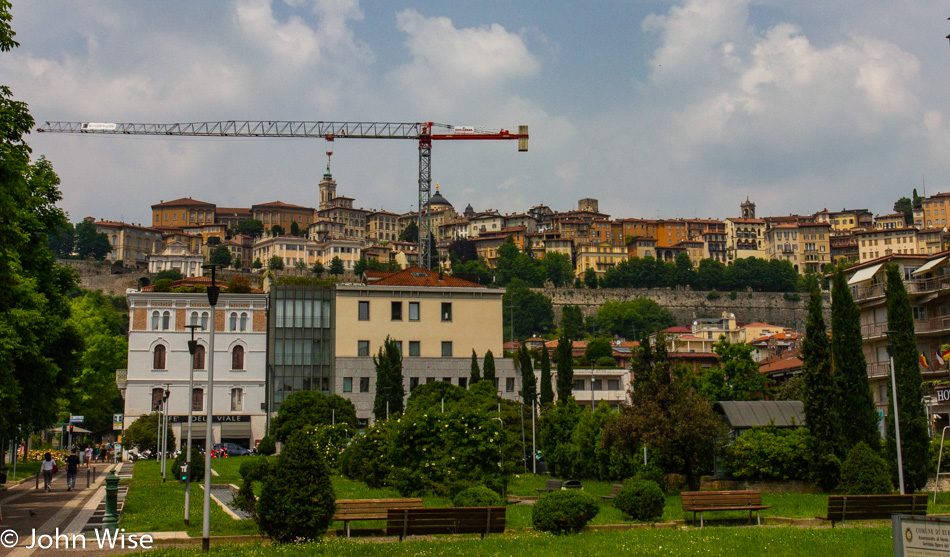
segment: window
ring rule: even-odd
[[[164,390],[163,388],[152,388],[152,394],[151,411],[160,411],[162,406],[162,401]]]
[[[428,384],[433,383],[435,382],[435,378],[431,377],[427,377],[425,383]]]
[[[153,311],[152,314],[151,329],[153,330],[157,330],[159,329],[159,325],[160,313],[157,311]]]
[[[596,391],[603,390],[602,385],[602,380],[598,379],[597,379],[592,382],[592,390]]]
[[[236,331],[237,329],[237,313],[232,312],[230,315],[229,324],[229,331]]]
[[[396,321],[402,321],[402,302],[398,301],[393,301],[395,302],[391,302],[391,320]]]
[[[240,328],[239,330],[243,332],[247,330],[248,316],[247,312],[242,312],[240,316]]]
[[[515,386],[515,379],[513,378],[506,378],[505,382],[506,388],[506,392],[514,392]]]
[[[451,384],[451,378],[449,377],[443,377],[442,380],[442,382],[447,384]]]
[[[238,345],[233,348],[232,353],[232,370],[244,370],[244,358],[245,352],[243,346]]]
[[[201,317],[201,326],[202,330],[206,331],[208,330],[209,322],[209,313],[207,312],[202,312]]]
[[[162,330],[168,330],[170,327],[170,312],[168,311],[164,311],[162,315]]]
[[[468,377],[459,377],[458,379],[458,386],[464,389],[467,388]]]
[[[204,345],[197,345],[193,358],[193,369],[198,370],[205,370],[205,359],[206,351]]]
[[[409,305],[409,315],[408,317],[409,321],[419,321],[420,317],[419,308],[419,302],[409,302],[408,307]]]
[[[441,352],[443,357],[452,357],[452,341],[443,341],[441,345]]]
[[[203,411],[203,388],[194,388],[192,392],[192,411]]]
[[[410,392],[412,392],[419,384],[419,378],[417,377],[410,377]]]
[[[359,383],[359,393],[369,393],[370,378],[368,377],[361,377]]]
[[[343,392],[348,393],[352,392],[353,378],[351,377],[344,377],[343,380]]]
[[[441,316],[443,317],[440,319],[444,322],[448,321],[452,321],[452,304],[443,302],[441,305]]]
[[[613,380],[609,379],[607,381],[607,390],[613,391],[617,391],[620,390],[620,380],[614,379]]]
[[[370,320],[370,314],[369,301],[358,301],[358,320]]]
[[[243,388],[232,388],[231,391],[231,411],[243,411]]]
[[[420,356],[420,341],[409,341],[409,357],[416,357]]]
[[[369,356],[369,340],[358,340],[358,356]]]
[[[159,345],[154,348],[153,355],[153,369],[158,370],[164,370],[166,367],[166,349],[164,345]]]
[[[575,379],[573,382],[573,390],[577,391],[581,391],[585,390],[584,387],[584,380],[582,379]]]

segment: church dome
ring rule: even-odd
[[[437,192],[431,196],[427,204],[428,207],[446,207],[451,208],[453,207],[451,203],[440,194],[437,183],[436,188]]]

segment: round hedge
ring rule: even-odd
[[[276,453],[276,444],[273,438],[269,435],[265,435],[258,444],[256,450],[257,454],[261,455],[268,456],[272,455]]]
[[[199,482],[203,480],[205,467],[205,457],[201,454],[197,448],[192,448],[192,460],[190,464],[190,478],[191,482]],[[186,461],[186,451],[181,451],[174,461],[172,468],[175,479],[180,480],[181,476],[180,471],[180,466]]]
[[[497,493],[489,488],[484,486],[473,486],[458,493],[453,500],[454,507],[479,507],[502,506],[503,502],[501,496]]]
[[[598,514],[599,508],[597,501],[593,496],[578,490],[561,490],[542,495],[534,506],[532,512],[532,521],[535,529],[557,535],[576,533]]]
[[[887,462],[864,442],[860,442],[851,449],[841,469],[840,484],[837,489],[842,493],[850,495],[861,495],[890,494],[894,491]]]
[[[665,497],[662,490],[656,482],[648,480],[627,480],[614,499],[614,506],[620,510],[626,515],[637,521],[652,522],[662,517],[665,504]]]

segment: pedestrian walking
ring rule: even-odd
[[[66,462],[67,467],[66,474],[67,491],[75,490],[75,483],[80,461],[79,457],[76,453],[76,449],[72,449],[71,454],[67,457]]]
[[[92,461],[97,463],[100,459],[100,451],[101,443],[96,445],[95,445],[92,452]]]
[[[91,446],[87,446],[85,449],[84,454],[84,459],[87,469],[88,467],[89,469],[92,458],[93,451]]]
[[[41,465],[41,469],[44,480],[44,487],[45,491],[51,491],[52,478],[56,465],[52,458],[51,452],[45,452]]]

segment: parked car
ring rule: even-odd
[[[247,456],[253,454],[250,450],[234,443],[226,443],[220,444],[214,444],[214,450],[217,451],[224,449],[224,453],[228,456]]]

